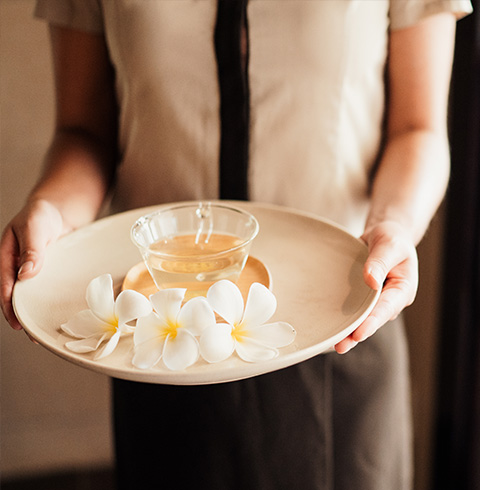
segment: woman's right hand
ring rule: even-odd
[[[20,331],[22,327],[15,315],[12,304],[12,298],[13,288],[17,280],[24,280],[35,276],[41,269],[46,249],[48,245],[70,230],[65,225],[60,212],[55,205],[43,199],[29,201],[22,210],[12,219],[3,232],[0,244],[0,303],[4,316],[12,327]]]
[[[64,27],[51,25],[51,35],[56,97],[55,133],[44,163],[44,171],[25,207],[12,220],[5,229],[0,244],[0,304],[6,319],[15,330],[22,328],[12,309],[12,291],[17,280],[25,280],[34,276],[41,270],[46,247],[64,234],[95,219],[112,182],[118,158],[117,147],[118,110],[115,89],[115,72],[111,62],[105,37],[100,33],[90,33]]]

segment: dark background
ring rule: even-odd
[[[446,233],[441,336],[441,351],[439,365],[439,391],[433,490],[480,490],[480,484],[480,11],[480,0],[472,0],[475,12],[458,23],[456,51],[452,82],[450,118],[452,166],[451,180],[447,197]]]

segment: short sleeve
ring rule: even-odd
[[[43,19],[52,24],[93,33],[99,33],[103,32],[103,15],[100,0],[37,0],[34,14],[38,18]]]
[[[431,15],[444,12],[451,12],[459,19],[473,11],[470,0],[390,0],[390,28],[393,30],[408,27]]]

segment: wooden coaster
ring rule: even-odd
[[[249,256],[246,265],[239,278],[237,284],[246,302],[247,295],[252,283],[257,282],[262,284],[269,288],[271,287],[271,278],[270,273],[266,266],[259,259]],[[158,291],[158,289],[143,261],[132,267],[127,273],[122,284],[122,290],[128,289],[137,291],[148,297]]]

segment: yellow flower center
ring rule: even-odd
[[[118,327],[118,318],[114,317],[113,317],[108,320],[108,325],[105,329],[106,331],[111,333],[113,334],[117,331]]]
[[[232,333],[233,338],[238,342],[240,342],[246,337],[248,337],[248,330],[245,329],[241,323],[233,326]]]
[[[169,320],[163,329],[162,336],[167,337],[168,334],[172,340],[176,338],[177,334],[177,331],[179,327],[178,323],[174,321]]]

